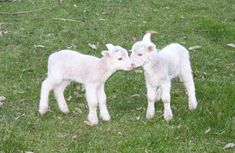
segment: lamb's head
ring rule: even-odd
[[[124,70],[128,71],[133,69],[133,66],[131,61],[128,55],[128,54],[127,50],[119,46],[115,46],[111,44],[106,44],[106,46],[108,50],[109,51],[102,51],[102,55],[106,58],[107,61],[108,59],[108,63],[112,66],[113,69],[118,70]]]
[[[152,34],[148,33],[144,35],[143,40],[136,42],[132,47],[131,52],[132,52],[130,57],[133,63],[133,66],[136,67],[143,66],[148,60],[151,55],[152,52],[156,50],[156,46],[155,45],[151,40],[151,35]]]

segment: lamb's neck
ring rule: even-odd
[[[103,78],[105,82],[106,80],[117,70],[113,68],[111,64],[112,63],[109,63],[107,59],[105,58],[107,57],[103,57],[100,59],[99,66],[99,70],[100,70],[99,72],[102,77],[102,80]]]
[[[143,67],[145,71],[148,71],[152,69],[152,65],[156,65],[157,63],[156,62],[160,57],[158,56],[160,56],[158,52],[157,51],[153,51],[149,56],[143,66]]]

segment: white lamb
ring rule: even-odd
[[[88,120],[91,125],[98,124],[97,111],[97,107],[99,104],[100,112],[100,116],[103,120],[108,121],[110,120],[110,116],[106,104],[106,97],[104,89],[104,85],[106,80],[117,70],[131,70],[133,67],[127,51],[123,48],[119,46],[115,46],[111,44],[107,44],[108,51],[102,51],[103,58],[99,58],[92,56],[82,54],[74,51],[68,50],[64,50],[54,53],[49,56],[48,65],[48,76],[42,83],[40,99],[39,112],[41,115],[45,114],[48,110],[48,101],[49,91],[53,90],[57,102],[60,109],[63,113],[68,113],[69,111],[68,107],[65,100],[63,92],[64,92],[65,88],[69,85],[71,81],[75,81],[84,85],[86,92],[86,97],[88,104],[89,109]]]
[[[135,43],[132,47],[132,52],[130,57],[133,63],[133,66],[136,67],[143,66],[144,70],[146,84],[147,90],[147,94],[148,104],[146,116],[149,119],[153,117],[155,112],[154,101],[162,99],[164,106],[164,119],[168,121],[172,119],[173,117],[172,111],[170,105],[170,99],[171,79],[178,76],[185,86],[189,97],[188,101],[189,109],[192,110],[196,109],[197,105],[197,101],[195,95],[195,88],[192,74],[192,70],[190,64],[190,59],[188,51],[186,48],[179,44],[174,43],[167,46],[160,51],[157,50],[155,44],[151,42],[151,34],[147,33],[143,38],[143,40]]]

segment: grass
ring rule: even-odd
[[[225,46],[229,43],[235,43],[235,4],[233,0],[221,1],[214,0],[210,1],[199,0],[195,1],[189,0],[173,1],[169,0],[163,1],[148,0],[150,1],[132,0],[127,1],[119,0],[115,1],[109,0],[91,1],[68,0],[61,3],[57,0],[46,1],[26,0],[6,1],[2,0],[0,4],[0,12],[15,12],[37,10],[31,13],[15,15],[0,15],[0,94],[8,98],[0,108],[0,153],[32,151],[36,153],[71,152],[128,152],[139,153],[148,152],[211,153],[234,152],[234,149],[223,149],[223,145],[235,141],[235,49]],[[169,122],[164,121],[162,115],[163,106],[161,102],[156,103],[156,114],[154,118],[148,121],[145,117],[146,107],[146,92],[143,73],[127,72],[117,72],[106,82],[106,93],[108,97],[108,105],[112,119],[108,124],[100,120],[99,125],[94,127],[87,127],[83,122],[87,116],[87,110],[85,98],[81,86],[74,83],[66,90],[66,97],[71,99],[68,103],[71,113],[67,115],[60,114],[53,95],[50,99],[50,106],[52,111],[41,117],[36,114],[38,109],[40,86],[41,82],[46,76],[48,56],[55,51],[72,46],[72,49],[91,55],[100,56],[100,52],[105,49],[105,44],[110,42],[114,44],[118,44],[129,49],[133,43],[141,38],[145,30],[154,29],[159,33],[152,39],[160,49],[171,42],[178,42],[187,47],[199,44],[202,48],[194,51],[190,51],[199,105],[195,112],[189,112],[187,104],[187,97],[184,93],[184,86],[176,80],[173,82],[172,97],[172,107],[175,118]],[[100,51],[93,51],[87,43],[98,43]],[[52,18],[63,18],[77,20],[77,22],[55,20]],[[79,106],[84,113],[78,115],[75,109]],[[46,46],[44,48],[34,48],[38,44]],[[135,94],[139,94],[139,97],[131,97]],[[210,132],[205,133],[210,128]]]

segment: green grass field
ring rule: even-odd
[[[61,3],[57,0],[18,0],[12,1],[0,0],[0,96],[5,96],[6,100],[0,107],[0,153],[14,153],[30,151],[37,153],[56,153],[81,152],[92,153],[96,152],[117,153],[176,153],[226,153],[235,152],[235,149],[223,149],[224,145],[231,142],[235,143],[235,48],[229,47],[225,44],[235,43],[235,0],[213,0],[209,1],[199,0],[167,0],[163,1],[157,0],[144,1],[140,0],[101,0],[97,1],[89,0],[65,0]],[[106,91],[109,110],[112,118],[110,122],[104,122],[100,120],[98,126],[90,127],[83,123],[88,114],[87,105],[81,85],[74,83],[67,88],[65,93],[70,110],[69,115],[63,115],[59,110],[51,93],[50,106],[51,111],[44,116],[37,115],[41,82],[45,79],[47,70],[47,59],[50,54],[61,49],[70,48],[89,55],[100,56],[100,52],[105,49],[105,44],[110,42],[130,49],[133,43],[141,38],[145,31],[151,29],[155,30],[158,34],[153,37],[153,41],[159,49],[173,42],[179,42],[188,48],[195,45],[199,45],[203,47],[190,52],[195,79],[197,97],[199,104],[197,110],[193,112],[188,111],[187,96],[184,92],[184,87],[177,79],[173,81],[172,96],[172,107],[174,119],[168,123],[162,118],[163,108],[162,102],[156,103],[156,113],[154,119],[148,120],[145,117],[147,103],[145,83],[143,73],[133,71],[129,72],[120,71],[114,74],[106,83]],[[88,45],[89,43],[100,45],[97,51],[92,50]],[[6,14],[2,12],[18,12],[15,14]],[[72,19],[64,21],[55,18]],[[34,46],[43,44],[44,48]],[[78,106],[83,113],[77,111]]]

